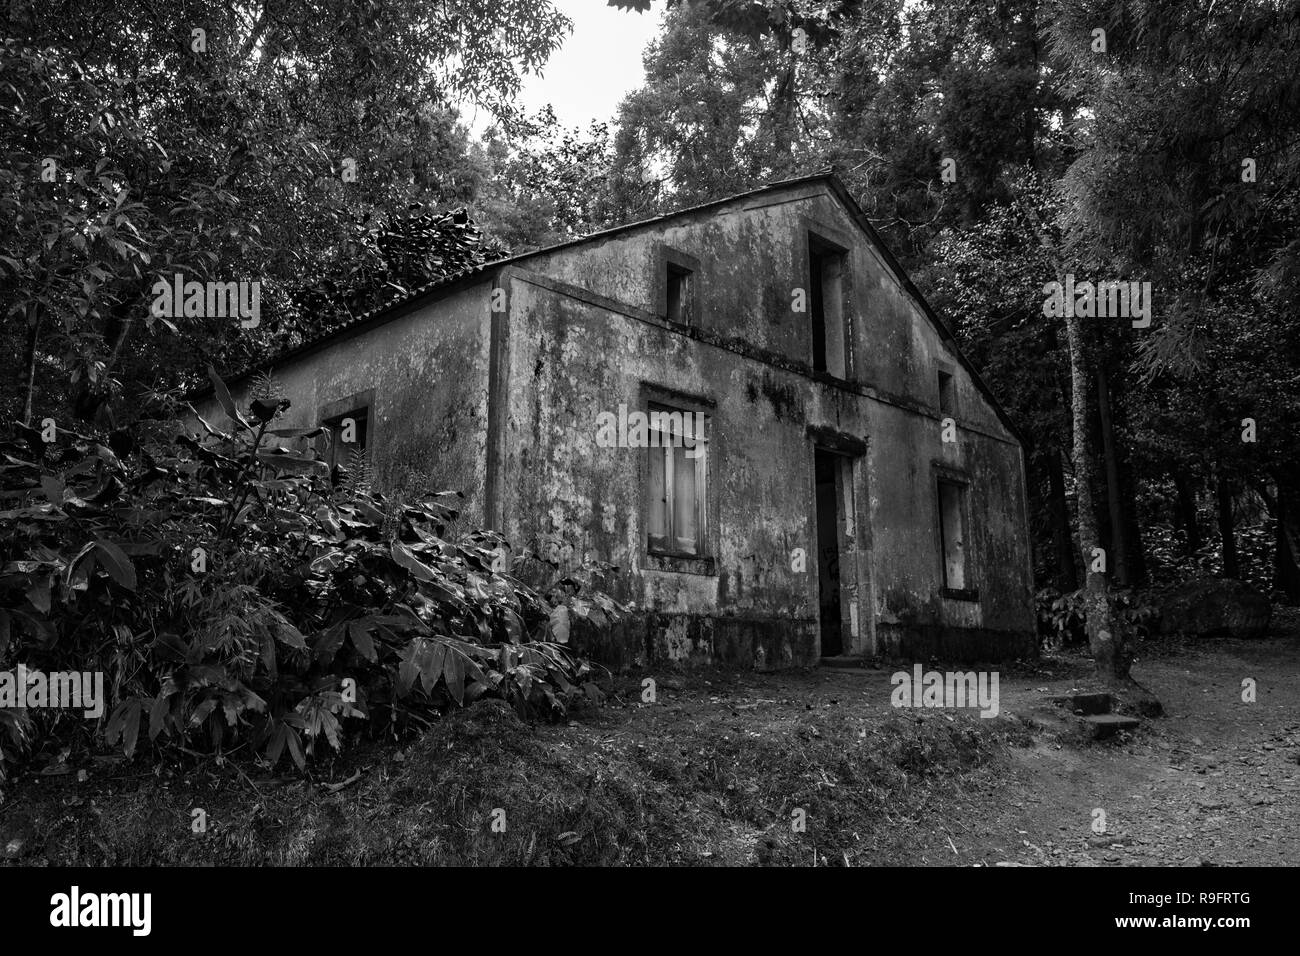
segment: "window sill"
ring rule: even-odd
[[[857,387],[859,383],[855,380],[826,370],[821,370],[813,368],[811,363],[807,363],[808,374],[811,379],[818,382],[839,386]]]
[[[644,559],[643,570],[649,570],[693,574],[709,576],[716,575],[716,563],[713,558],[695,555],[661,552],[647,552]]]
[[[978,589],[961,589],[945,587],[940,592],[945,599],[978,603],[979,601],[979,593]]]

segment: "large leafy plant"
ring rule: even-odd
[[[426,724],[444,710],[488,696],[506,699],[521,712],[560,716],[577,699],[600,699],[591,667],[566,648],[571,621],[606,624],[626,609],[591,584],[606,569],[590,563],[566,575],[554,553],[515,552],[493,531],[449,532],[458,515],[458,492],[384,496],[328,466],[311,445],[331,438],[327,430],[281,427],[280,416],[290,401],[270,394],[239,410],[215,372],[212,381],[229,423],[211,424],[189,409],[185,423],[156,421],[102,435],[55,429],[53,436],[19,425],[16,440],[0,443],[0,491],[10,508],[0,511],[0,667],[103,672],[111,703],[93,733],[131,757],[143,744],[223,754],[250,741],[273,765],[287,752],[301,769],[322,739],[337,750],[349,726],[398,732]],[[0,768],[38,732],[85,736],[88,726],[79,713],[0,711]]]

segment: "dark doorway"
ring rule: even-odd
[[[821,449],[815,449],[815,475],[817,530],[817,562],[819,583],[820,651],[822,657],[839,656],[843,651],[840,587],[840,499],[837,487],[837,476],[841,461],[841,456]]]

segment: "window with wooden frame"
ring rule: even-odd
[[[648,531],[647,550],[652,554],[698,557],[705,553],[707,537],[707,418],[702,414],[652,403],[648,407],[650,430],[648,454]]]
[[[940,540],[944,588],[955,597],[966,597],[973,593],[968,588],[969,577],[966,559],[966,488],[964,484],[940,477],[937,481],[937,494]]]

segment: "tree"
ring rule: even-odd
[[[420,219],[464,200],[475,173],[460,157],[468,148],[454,124],[453,103],[469,97],[507,115],[522,72],[540,67],[568,25],[549,2],[457,0],[444,4],[285,0],[229,4],[195,0],[170,5],[94,0],[69,18],[53,0],[5,7],[0,70],[0,281],[8,318],[23,328],[6,332],[20,360],[21,391],[4,398],[23,419],[52,412],[87,419],[109,417],[123,388],[157,383],[159,371],[191,363],[158,362],[162,355],[225,353],[240,332],[225,321],[161,318],[149,313],[153,283],[178,273],[200,280],[265,282],[268,311],[292,324],[302,321],[293,297],[322,283],[348,289],[384,273],[382,233],[413,235],[409,225],[391,224],[396,209]],[[266,348],[277,332],[272,321],[239,340],[248,352]],[[70,377],[76,387],[71,408],[58,405]],[[155,339],[167,329],[175,337],[168,347]]]
[[[1077,123],[1075,138],[1083,147],[1062,178],[1070,212],[1064,228],[1085,240],[1093,262],[1150,279],[1158,301],[1158,322],[1138,339],[1133,371],[1141,379],[1142,400],[1133,404],[1135,425],[1147,442],[1161,449],[1163,465],[1215,483],[1224,573],[1237,574],[1233,543],[1234,499],[1253,488],[1281,523],[1292,523],[1299,457],[1294,380],[1300,363],[1292,305],[1296,301],[1298,155],[1300,87],[1290,66],[1300,35],[1300,9],[1293,4],[1253,4],[1224,8],[1207,1],[1176,4],[1159,10],[1130,3],[1052,4],[1051,49],[1065,62],[1068,93],[1090,107]],[[1280,580],[1293,581],[1295,527],[1278,532]],[[1105,50],[1099,53],[1088,39],[1099,23],[1106,25]]]
[[[488,236],[515,254],[594,232],[613,224],[608,185],[612,159],[607,123],[594,122],[585,130],[563,128],[549,105],[533,117],[519,118],[505,130],[494,126],[487,131],[480,151],[487,173],[473,206],[487,228]]]

